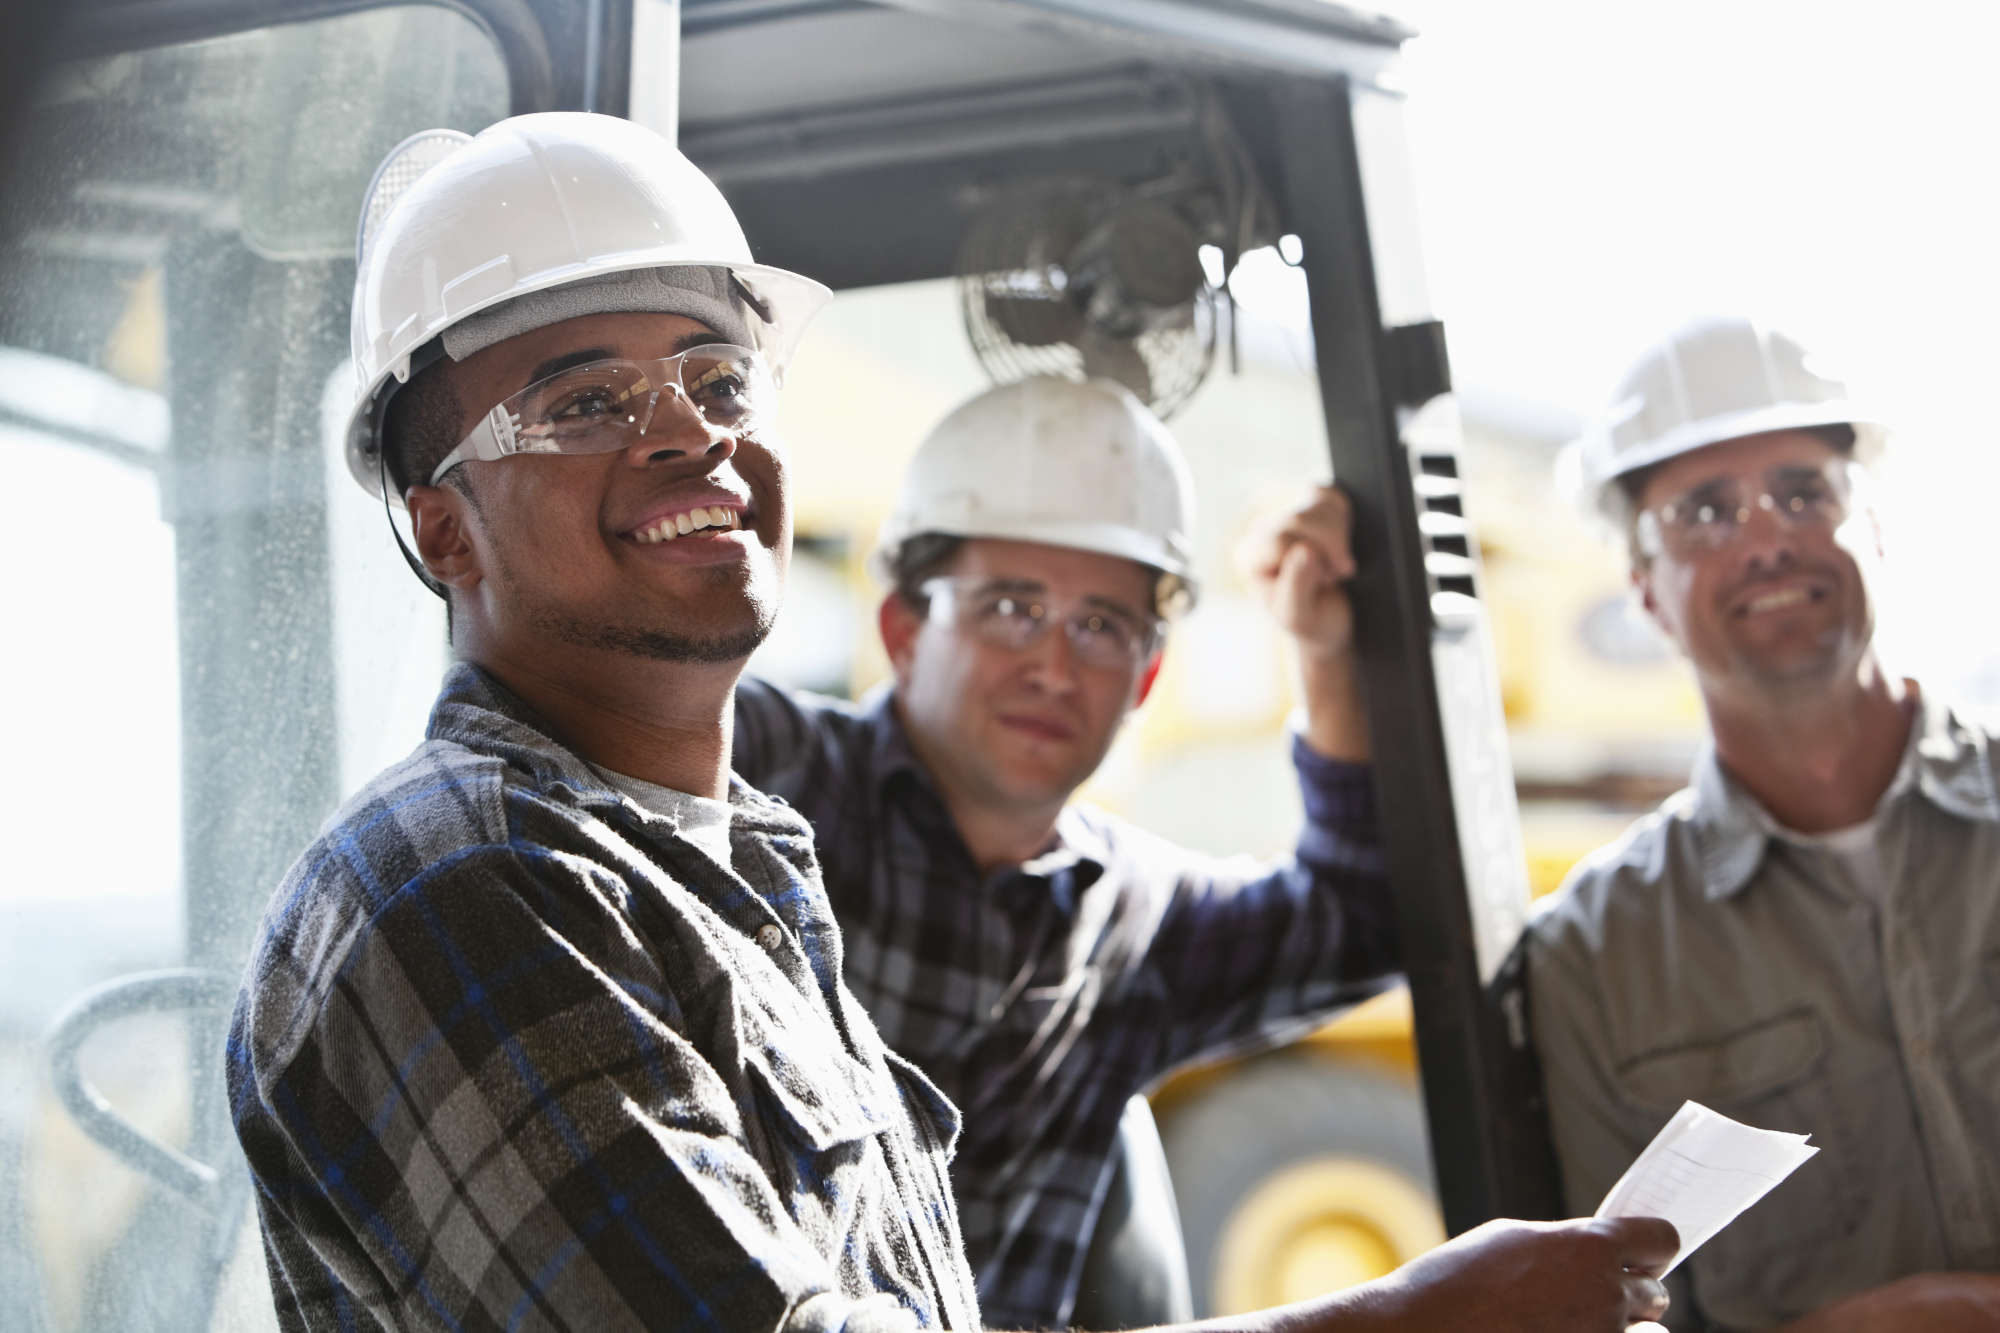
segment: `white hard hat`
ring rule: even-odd
[[[1882,423],[1850,398],[1847,385],[1793,338],[1742,316],[1707,316],[1685,324],[1649,349],[1623,376],[1601,416],[1558,460],[1559,477],[1582,507],[1616,523],[1626,507],[1619,479],[1675,456],[1727,440],[1777,430],[1847,425],[1855,430],[1855,456],[1864,463],[1881,449]]]
[[[440,336],[455,359],[508,337],[578,314],[618,310],[661,310],[694,315],[762,352],[779,377],[806,325],[831,296],[827,288],[800,275],[752,262],[747,240],[722,194],[696,166],[652,130],[616,117],[555,111],[505,119],[474,137],[432,130],[406,141],[384,161],[364,203],[352,315],[352,354],[359,381],[346,435],[349,469],[370,493],[379,493],[380,424],[389,396],[412,375],[412,355]]]
[[[1193,601],[1190,543],[1194,493],[1187,465],[1167,428],[1127,389],[1110,381],[1034,377],[986,391],[953,411],[928,434],[906,472],[898,499],[881,532],[872,566],[887,583],[896,551],[910,538],[926,533],[1030,541],[1123,557],[1153,567],[1166,576],[1161,604],[1179,610]]]

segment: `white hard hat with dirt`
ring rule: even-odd
[[[915,536],[930,534],[1037,542],[1126,558],[1161,571],[1161,609],[1179,610],[1191,605],[1195,590],[1191,569],[1192,484],[1185,461],[1167,428],[1129,390],[1109,381],[1035,377],[987,391],[954,410],[928,434],[906,472],[901,492],[881,532],[872,566],[886,583],[898,548]]]

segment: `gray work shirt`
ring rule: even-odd
[[[1990,731],[1941,706],[1920,705],[1901,774],[1876,810],[1874,858],[1788,835],[1707,753],[1690,785],[1574,871],[1565,891],[1545,902],[1528,930],[1532,1014],[1570,1211],[1587,1215],[1682,1101],[1691,1099],[1758,1127],[1809,1133],[1822,1152],[1689,1260],[1668,1323],[1677,1329],[1769,1327],[1905,1274],[1948,1269],[2000,1270],[2000,861],[2000,812]]]

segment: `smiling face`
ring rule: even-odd
[[[1130,670],[1083,664],[1066,630],[1053,626],[1028,646],[1018,649],[985,640],[966,626],[922,613],[893,592],[882,605],[881,628],[896,676],[897,706],[916,750],[953,799],[997,812],[1053,812],[1098,767],[1128,712],[1143,699],[1158,658]],[[1036,543],[970,538],[939,573],[977,587],[990,582],[1065,608],[1096,608],[1143,623],[1151,614],[1156,573],[1129,559]]]
[[[769,443],[708,425],[674,390],[661,392],[647,430],[616,452],[575,455],[532,453],[462,464],[463,486],[415,487],[408,498],[419,551],[452,593],[455,622],[476,651],[547,658],[560,647],[626,654],[662,661],[723,662],[746,658],[767,634],[778,607],[792,536],[781,460]],[[580,317],[502,342],[450,367],[452,388],[469,413],[462,430],[469,432],[486,409],[566,366],[609,357],[648,362],[717,338],[695,319],[663,314],[610,314]]]
[[[1872,516],[1857,510],[1839,524],[1788,521],[1770,509],[1754,505],[1734,538],[1709,550],[1671,544],[1634,568],[1633,581],[1650,615],[1688,657],[1708,697],[1783,699],[1851,675],[1870,648],[1875,620],[1864,570],[1876,554]],[[1776,478],[1800,476],[1838,462],[1840,455],[1825,439],[1806,431],[1786,430],[1727,441],[1671,459],[1651,473],[1638,499],[1639,511],[1654,511],[1693,495],[1730,493],[1755,497]]]

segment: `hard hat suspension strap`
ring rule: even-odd
[[[429,591],[448,603],[448,596],[442,584],[431,576],[405,542],[394,520],[390,502],[390,483],[386,463],[387,445],[378,435],[377,455],[380,478],[380,491],[386,519],[399,550],[407,564]]]

